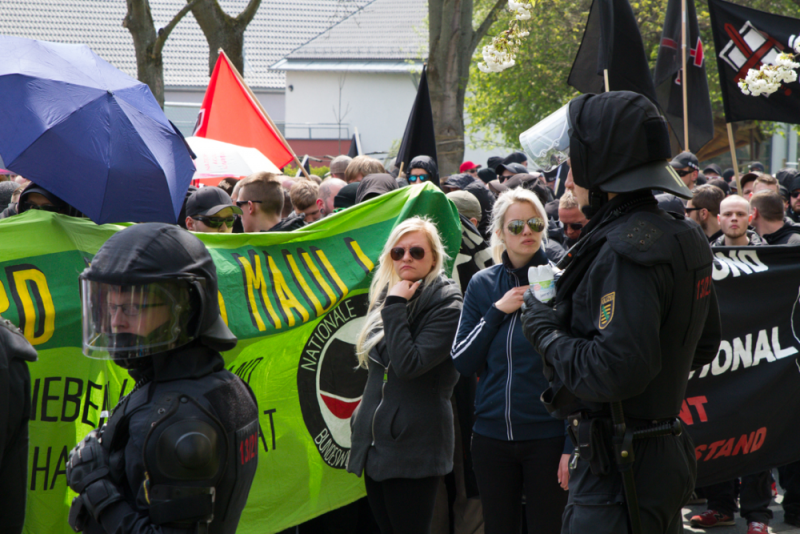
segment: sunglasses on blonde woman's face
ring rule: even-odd
[[[535,217],[524,221],[519,219],[510,221],[507,226],[509,232],[514,235],[518,235],[522,233],[526,224],[534,232],[543,232],[545,225],[543,218]]]
[[[398,261],[402,260],[405,256],[407,249],[411,256],[415,260],[419,260],[423,259],[425,255],[425,250],[421,247],[417,246],[413,246],[408,249],[401,247],[395,247],[391,249],[390,254],[393,261]]]

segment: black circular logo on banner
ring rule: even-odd
[[[298,393],[304,422],[323,460],[331,467],[345,469],[350,453],[350,419],[361,400],[367,378],[367,371],[359,367],[355,351],[355,343],[364,321],[368,305],[368,294],[362,294],[344,299],[318,323],[303,349],[298,366]]]

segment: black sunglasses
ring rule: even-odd
[[[430,179],[430,176],[426,174],[422,174],[418,175],[412,175],[408,176],[408,180],[410,183],[414,183],[418,180],[421,182],[423,182]]]
[[[499,182],[502,183],[511,178],[514,175],[499,175],[498,178]]]
[[[408,251],[414,260],[420,260],[424,258],[425,254],[425,250],[421,247],[417,246],[413,246],[408,249]],[[391,258],[395,261],[399,261],[404,258],[406,253],[406,249],[402,247],[395,247],[391,249],[390,254]]]
[[[800,197],[800,190],[796,190],[791,193],[791,197],[793,198],[797,198]]]
[[[236,216],[232,216],[224,218],[210,217],[203,217],[200,216],[196,217],[192,217],[192,219],[203,222],[207,226],[211,228],[216,229],[220,228],[222,224],[226,224],[230,228],[236,220]]]
[[[241,208],[242,206],[247,204],[249,202],[257,203],[261,203],[264,201],[258,200],[240,200],[235,202],[236,206]]]
[[[37,210],[50,212],[55,213],[59,213],[59,208],[55,206],[51,205],[38,205],[30,202],[26,202],[23,206],[25,211],[30,210]]]
[[[565,226],[567,226],[571,229],[575,231],[577,231],[582,230],[582,229],[584,225],[583,223],[566,223]]]
[[[528,221],[518,220],[513,220],[508,223],[507,228],[512,235],[518,235],[522,233],[526,224],[527,224],[530,229],[535,232],[541,232],[545,229],[545,224],[544,220],[538,217],[534,217],[527,220]]]
[[[695,171],[691,170],[676,170],[676,173],[681,177],[685,177]]]

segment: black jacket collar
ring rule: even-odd
[[[502,262],[504,267],[508,273],[514,274],[527,281],[529,267],[548,264],[548,259],[546,254],[544,248],[540,247],[540,249],[536,251],[527,264],[519,268],[514,268],[508,257],[507,251],[504,251],[502,255]]]

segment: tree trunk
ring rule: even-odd
[[[168,24],[156,32],[148,0],[127,0],[127,12],[122,24],[131,34],[133,39],[137,64],[137,79],[148,85],[159,105],[164,108],[164,101],[163,59],[162,55],[163,47],[170,33],[197,0],[193,0],[178,12]]]
[[[244,33],[248,25],[252,20],[260,6],[261,0],[250,0],[244,10],[237,17],[232,17],[226,14],[220,6],[218,0],[197,0],[192,8],[192,12],[203,32],[209,45],[209,75],[213,72],[218,56],[218,49],[223,49],[233,64],[243,76],[244,74],[244,57],[243,53],[244,39]]]
[[[457,172],[464,156],[464,100],[469,78],[469,69],[473,54],[478,44],[488,30],[506,0],[498,0],[475,31],[472,24],[474,4],[472,0],[429,0],[429,38],[428,79],[437,145],[438,166],[441,176]]]

